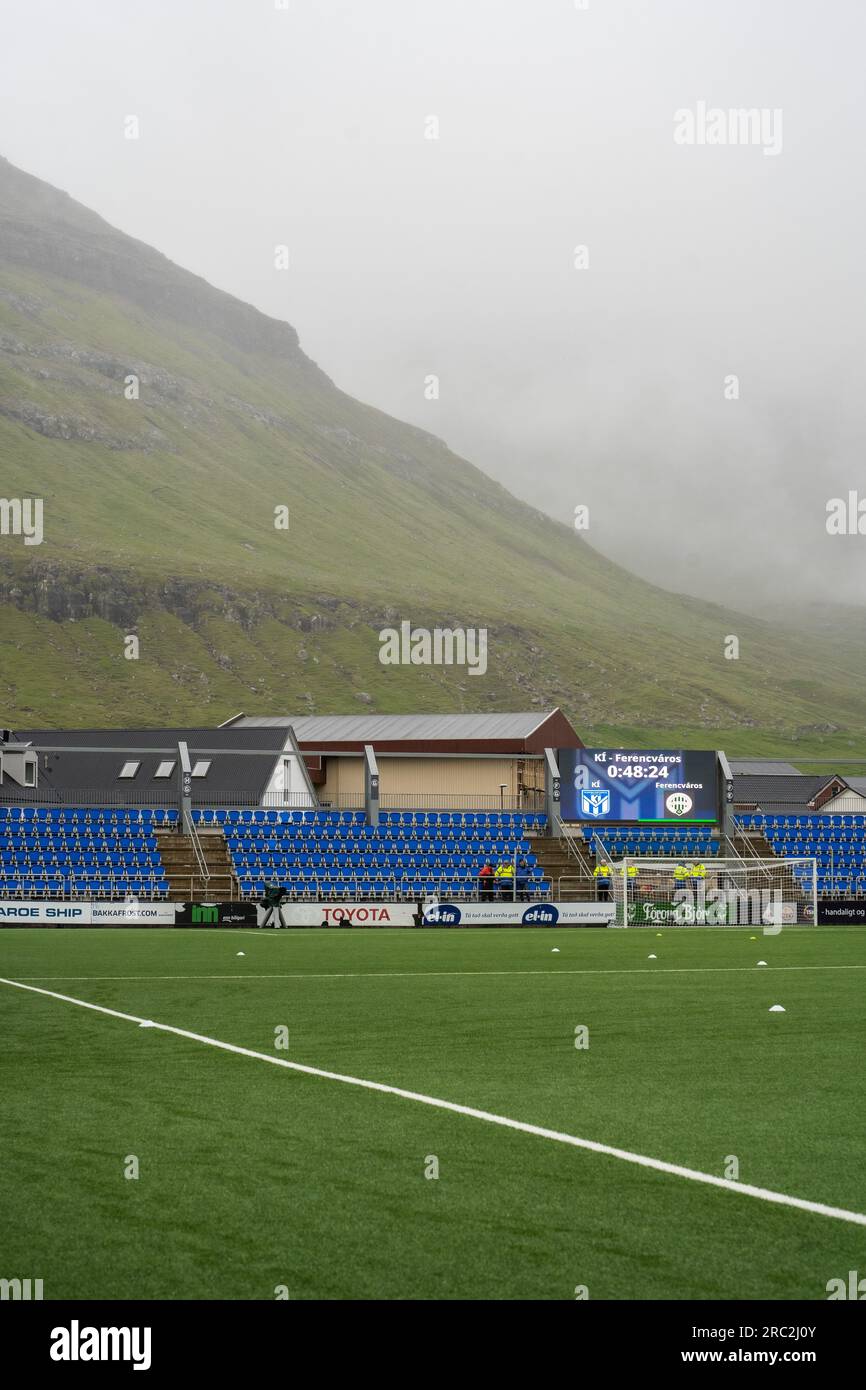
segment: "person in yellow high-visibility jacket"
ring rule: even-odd
[[[706,866],[702,863],[698,863],[691,866],[691,877],[698,879],[705,879],[707,874]]]
[[[497,867],[494,874],[495,885],[501,898],[511,898],[514,878],[514,867],[512,861],[502,861]]]
[[[606,901],[610,896],[611,878],[611,870],[609,864],[603,863],[597,863],[593,870],[593,876],[596,881],[596,895]]]
[[[673,872],[673,877],[677,885],[683,885],[690,877],[690,872],[687,866],[678,863]]]

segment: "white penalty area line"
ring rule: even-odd
[[[630,1164],[725,1190],[767,1202],[866,1227],[866,1214],[803,1199],[768,1189],[738,1182],[615,1147],[395,1086],[321,1069],[232,1044],[170,1025],[160,1023],[18,981],[0,977],[0,984],[47,997],[141,1026],[154,1029],[241,1056],[261,1061],[295,1072],[397,1097],[449,1112],[626,1162]]]
[[[822,965],[711,967],[667,967],[561,969],[555,967],[544,970],[460,971],[410,971],[314,972],[310,971],[254,973],[238,972],[214,974],[176,974],[164,975],[150,974],[85,976],[79,975],[42,975],[18,976],[19,981],[75,982],[142,981],[262,980],[351,979],[503,977],[540,977],[577,976],[688,973],[755,973],[761,968],[767,973],[864,970],[866,965],[845,964],[841,965]]]

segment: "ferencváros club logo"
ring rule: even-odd
[[[693,806],[693,799],[685,793],[681,792],[676,792],[671,794],[666,798],[665,805],[667,810],[673,815],[680,817],[687,815]]]
[[[610,791],[581,791],[581,805],[582,815],[596,817],[607,815],[610,811]]]

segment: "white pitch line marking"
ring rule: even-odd
[[[563,976],[644,974],[654,976],[672,973],[755,973],[757,966],[735,967],[692,967],[604,969],[570,969],[491,971],[432,971],[330,972],[248,973],[149,975],[59,976],[18,976],[21,981],[78,982],[116,981],[229,980],[332,979],[444,978],[530,976],[558,977]],[[865,970],[866,965],[804,965],[767,967],[769,973],[808,971]]]
[[[824,1204],[720,1177],[615,1147],[395,1086],[330,1071],[291,1061],[169,1025],[160,1023],[18,981],[0,977],[0,983],[67,1003],[138,1025],[147,1024],[151,1028],[228,1052],[281,1067],[296,1072],[402,1098],[432,1107],[630,1163],[635,1165],[772,1203],[866,1227],[866,1214]]]
[[[272,928],[212,927],[198,926],[194,929],[172,926],[150,930],[181,935],[191,931],[197,936],[205,933],[223,936],[230,932],[237,934],[250,934],[265,939],[289,939],[295,941],[326,938],[344,940],[348,937],[359,940],[374,936],[374,929],[366,926],[335,927],[302,927]],[[486,927],[459,926],[430,928],[398,927],[384,924],[375,928],[375,934],[382,940],[400,940],[411,933],[415,938],[420,930],[427,940],[434,931],[453,939],[473,935],[490,938],[491,932],[517,934],[557,932],[557,939],[573,939],[588,931],[603,930],[575,925],[533,928],[517,925],[493,925]],[[716,926],[687,926],[662,928],[678,935],[714,933],[724,930],[728,935],[764,929],[745,925],[720,928]],[[784,925],[785,935],[820,932],[822,937],[828,934],[859,932],[865,929],[858,924],[840,927],[797,925]],[[82,928],[76,931],[96,930],[103,936],[110,932],[128,931],[128,928],[116,927]],[[651,934],[652,926],[631,929]],[[618,934],[622,935],[622,929],[608,928]]]

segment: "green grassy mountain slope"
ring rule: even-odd
[[[4,724],[217,721],[239,707],[249,712],[509,708],[561,704],[582,730],[653,729],[704,744],[726,730],[726,747],[786,747],[793,736],[849,751],[866,724],[866,654],[854,635],[804,636],[645,584],[602,557],[576,534],[520,502],[433,437],[348,397],[302,352],[295,331],[210,286],[49,186],[0,160],[0,497],[44,499],[44,542],[26,547],[21,536],[0,535],[0,707]],[[378,631],[403,619],[427,626],[487,627],[490,663],[484,677],[456,668],[381,666]],[[124,636],[139,635],[140,658],[124,659]],[[740,660],[724,659],[726,635],[740,637]],[[274,529],[274,508],[290,507],[289,531]],[[138,378],[139,399],[126,399],[125,381]]]

